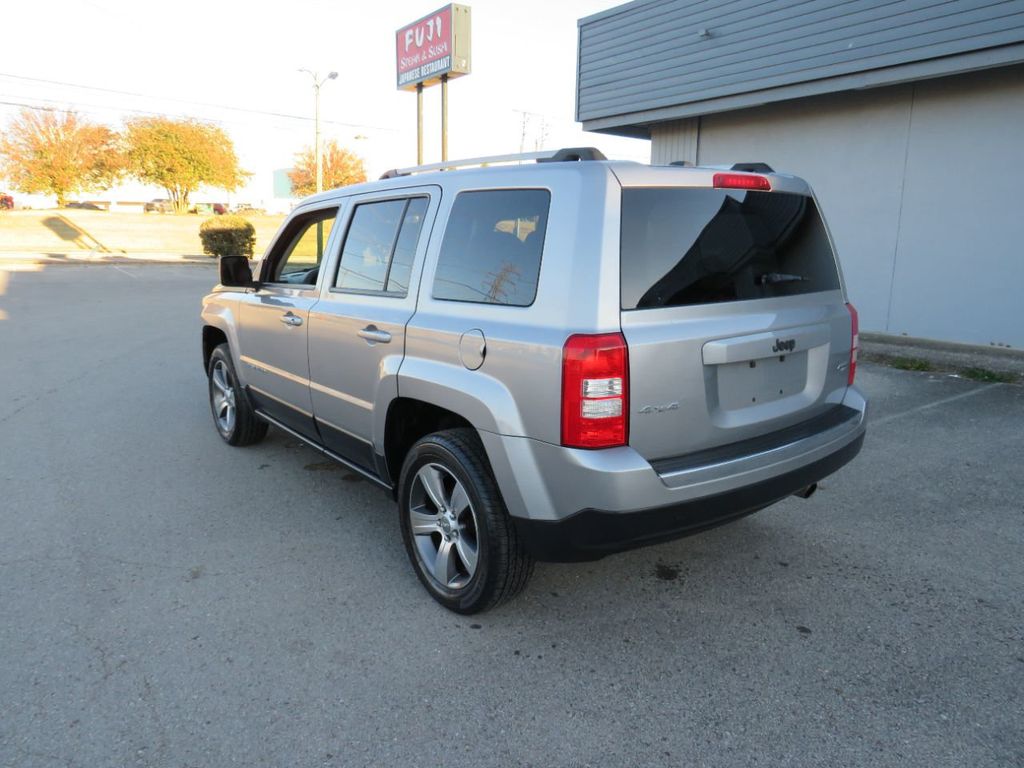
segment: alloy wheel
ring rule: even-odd
[[[234,428],[236,417],[236,395],[226,363],[222,360],[216,360],[211,373],[211,399],[215,418],[220,431],[226,435],[230,435]]]
[[[455,590],[465,587],[476,573],[479,557],[479,545],[477,519],[470,499],[463,485],[450,471],[440,464],[430,463],[420,468],[415,476],[409,499],[408,516],[414,544],[422,567],[436,584],[446,589]]]

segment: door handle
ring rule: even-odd
[[[370,343],[389,343],[392,337],[389,332],[377,329],[376,326],[372,324],[358,331],[357,335]]]
[[[280,317],[281,322],[287,325],[295,327],[300,326],[303,324],[302,318],[294,314],[290,310]]]

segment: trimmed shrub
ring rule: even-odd
[[[200,225],[199,234],[203,247],[204,253],[217,257],[224,255],[242,255],[250,258],[253,256],[255,241],[255,228],[246,218],[235,215],[223,215],[209,218]]]

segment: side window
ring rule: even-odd
[[[425,197],[362,203],[354,210],[344,244],[339,268],[334,286],[342,290],[385,292],[391,295],[406,296],[412,264],[428,201]]]
[[[270,282],[293,283],[315,285],[321,261],[322,262],[329,236],[337,214],[337,209],[331,208],[296,218],[289,227],[279,244],[283,244],[283,250],[271,256],[273,266]]]
[[[545,190],[524,189],[462,192],[454,202],[440,251],[433,289],[435,299],[529,307],[535,299],[551,194]]]

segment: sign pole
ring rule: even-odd
[[[423,85],[421,81],[416,87],[417,99],[417,165],[423,165]]]
[[[448,74],[441,75],[441,158],[442,162],[447,161],[448,157]]]
[[[424,115],[423,90],[439,83],[441,87],[441,161],[448,162],[448,88],[449,80],[469,74],[471,70],[471,10],[468,6],[452,3],[399,29],[395,32],[397,83],[398,90],[415,91],[417,95],[417,165],[424,164],[423,134]]]

